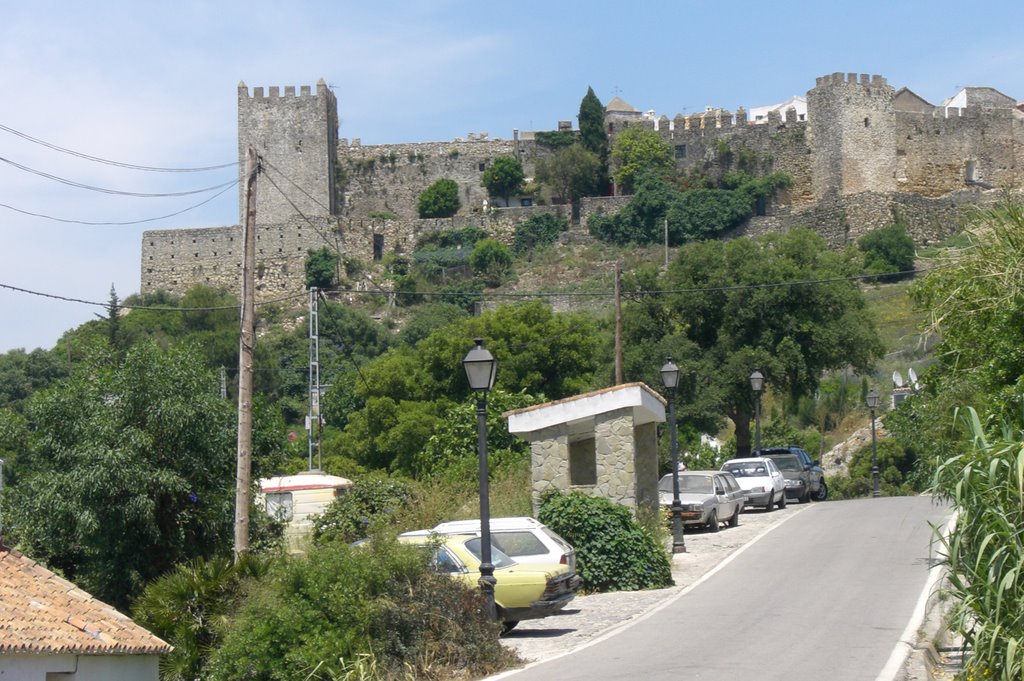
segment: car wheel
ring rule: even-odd
[[[767,503],[765,507],[766,512],[771,512],[774,508],[774,491],[770,494],[769,494]]]
[[[519,621],[503,621],[502,624],[502,629],[501,633],[504,634],[508,633],[518,625]]]
[[[781,496],[781,498],[778,503],[778,508],[781,509],[785,509],[787,505],[787,498],[785,494],[785,492],[783,492]]]
[[[738,504],[731,518],[728,522],[729,526],[734,528],[738,526],[740,521],[740,508]]]
[[[708,521],[707,528],[709,532],[718,532],[720,528],[717,514],[717,510],[712,510]]]
[[[812,498],[816,501],[825,501],[828,496],[828,489],[826,484],[824,480],[822,480],[818,491]]]

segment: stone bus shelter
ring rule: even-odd
[[[644,383],[629,383],[505,413],[510,432],[531,443],[532,493],[533,508],[536,515],[542,494],[553,489],[561,492],[578,491],[607,499],[635,510],[639,508],[658,509],[658,491],[657,424],[665,421],[665,400]]]

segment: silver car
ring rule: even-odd
[[[731,473],[724,471],[687,471],[679,473],[680,500],[682,507],[682,518],[684,525],[702,526],[713,532],[718,532],[721,520],[733,527],[738,526],[740,513],[744,510],[745,494]],[[659,482],[659,497],[661,506],[671,509],[673,498],[673,476],[667,473]]]

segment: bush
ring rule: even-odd
[[[492,285],[499,285],[511,269],[513,258],[512,254],[508,247],[494,239],[485,239],[475,245],[469,257],[469,263],[475,273],[482,275],[487,282]]]
[[[528,252],[536,248],[551,244],[557,241],[560,234],[568,229],[568,222],[564,217],[560,217],[547,213],[535,215],[518,224],[515,229],[513,244],[513,251],[518,254]]]
[[[376,538],[363,548],[334,543],[316,547],[306,555],[282,557],[268,576],[254,585],[209,663],[207,678],[213,681],[244,679],[260,681],[289,681],[293,679],[394,678],[451,678],[459,674],[482,677],[518,662],[515,654],[498,643],[499,624],[485,620],[481,593],[428,569],[425,553],[383,538]]]
[[[305,282],[307,287],[330,288],[336,283],[339,260],[338,253],[325,247],[315,250],[309,249],[305,265]]]
[[[868,233],[859,239],[858,246],[864,253],[864,268],[867,273],[880,274],[895,272],[907,272],[914,269],[915,249],[913,239],[906,234],[904,225],[896,223]],[[910,275],[880,277],[881,280],[893,281]]]
[[[449,178],[442,178],[435,182],[420,194],[417,204],[418,213],[420,218],[441,218],[450,217],[456,214],[460,207],[458,184]]]
[[[313,543],[321,543],[337,541],[352,542],[368,536],[370,527],[380,524],[392,524],[398,511],[412,499],[411,488],[407,482],[380,475],[357,480],[347,494],[336,499],[313,523]]]
[[[576,550],[578,572],[584,589],[590,591],[632,590],[667,587],[673,585],[668,554],[651,533],[634,520],[628,509],[605,499],[574,492],[569,494],[549,494],[543,500],[537,518],[570,542]]]

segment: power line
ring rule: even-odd
[[[329,214],[331,213],[331,209],[328,207],[323,205],[320,201],[310,194],[300,185],[263,157],[259,157],[262,163],[280,175],[304,195]]]
[[[117,167],[135,170],[155,172],[184,173],[203,172],[237,166],[238,162],[234,162],[211,166],[188,168],[155,167],[125,163],[91,155],[65,148],[39,139],[4,125],[0,123],[0,129],[29,141],[62,153],[68,154],[79,158]]]
[[[229,182],[209,187],[179,192],[161,193],[148,193],[130,192],[94,186],[81,183],[28,167],[6,158],[0,156],[0,162],[6,163],[23,171],[53,180],[69,186],[107,194],[145,198],[158,198],[186,196],[213,191],[236,184],[238,179]]]
[[[27,211],[0,202],[0,207],[25,215],[42,218],[58,222],[91,226],[124,226],[140,224],[168,219],[196,209],[214,200],[239,183],[236,179],[214,195],[198,203],[178,211],[161,216],[130,221],[90,221],[62,218],[44,214]]]
[[[234,305],[188,308],[162,306],[126,305],[118,303],[118,308],[132,310],[144,310],[166,312],[202,312],[228,310],[238,310],[241,305]],[[36,296],[49,298],[63,301],[107,308],[111,304],[108,302],[97,302],[60,295],[31,290],[7,284],[0,283],[0,288]],[[259,306],[265,306],[303,297],[305,293],[295,293],[258,303]]]
[[[310,226],[327,245],[333,247],[337,250],[336,244],[332,243],[330,239],[301,211],[291,199],[274,181],[270,175],[264,173],[264,176],[267,180],[282,196],[289,204],[295,212],[299,214]],[[259,157],[262,166],[264,159]],[[282,174],[283,178],[291,180]]]

